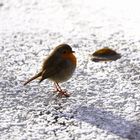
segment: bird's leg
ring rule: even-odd
[[[53,91],[58,92],[60,90],[56,83],[54,81],[54,86],[55,90]]]
[[[69,97],[69,93],[68,95],[65,90],[64,92],[59,85],[59,84],[55,82],[54,85],[57,93],[58,91],[60,96],[65,95],[63,96]]]

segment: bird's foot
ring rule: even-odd
[[[55,92],[58,92],[58,96],[63,97],[61,96],[69,97],[70,96],[67,92],[66,90],[62,90],[60,86],[59,87],[58,83],[55,83]]]
[[[62,90],[58,89],[54,91],[58,92],[58,96],[60,97],[64,96],[67,97],[71,96],[66,92],[68,91],[64,90],[60,89]]]

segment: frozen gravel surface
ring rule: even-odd
[[[24,140],[28,139],[37,140],[100,140],[140,140],[140,30],[139,1],[123,0],[124,1],[100,0],[37,0],[1,0],[0,3],[0,88],[0,140]],[[30,77],[39,71],[42,61],[55,46],[65,42],[70,44],[76,52],[78,60],[78,65],[75,73],[69,81],[62,84],[62,87],[68,90],[71,95],[69,98],[58,98],[52,91],[52,83],[46,80],[39,85],[37,80],[24,87],[23,82]],[[90,59],[90,54],[104,47],[109,47],[115,50],[122,55],[121,59],[111,62],[94,63]]]

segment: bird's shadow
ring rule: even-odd
[[[95,126],[98,128],[102,129],[110,133],[112,133],[120,137],[129,139],[130,140],[140,140],[140,124],[137,123],[132,121],[127,120],[124,118],[120,116],[114,114],[113,112],[104,110],[102,109],[96,108],[92,105],[90,106],[81,106],[77,107],[77,114],[76,119],[80,120]]]

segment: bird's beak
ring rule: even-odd
[[[75,53],[75,51],[72,51],[72,53]]]

